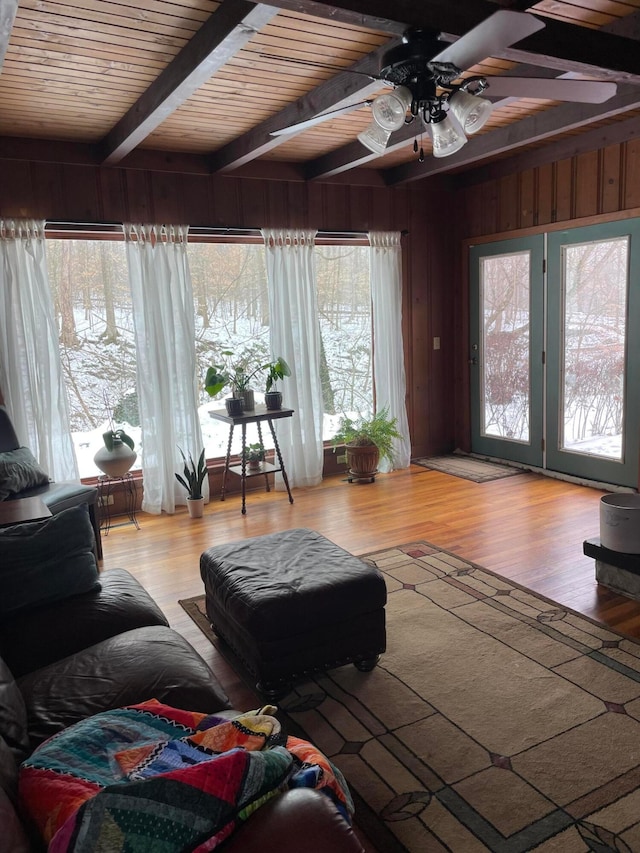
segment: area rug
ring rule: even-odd
[[[388,586],[387,651],[372,672],[364,674],[348,665],[301,683],[281,704],[286,723],[314,742],[342,769],[356,798],[356,820],[379,850],[436,853],[524,853],[568,853],[640,851],[640,644],[455,555],[422,541],[362,557],[383,573]],[[180,602],[208,637],[224,652],[203,615],[203,597]]]
[[[523,469],[491,462],[468,456],[453,454],[449,454],[432,457],[422,457],[411,460],[413,464],[465,479],[471,480],[477,483],[481,483],[516,475],[523,473]]]

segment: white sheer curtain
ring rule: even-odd
[[[186,252],[188,226],[126,224],[124,227],[137,349],[137,379],[142,436],[142,466],[144,474],[143,510],[151,513],[174,512],[176,504],[186,504],[187,494],[175,479],[175,473],[183,468],[178,447],[197,461],[203,445],[198,413],[197,372],[195,349],[195,319],[192,288]],[[208,481],[205,477],[203,493],[208,499]]]
[[[376,392],[376,411],[388,408],[390,417],[397,417],[397,430],[404,438],[394,440],[394,462],[393,467],[386,459],[380,462],[380,471],[409,467],[411,449],[405,398],[406,390],[402,328],[402,266],[400,232],[371,232],[369,236],[370,246],[370,266],[373,320],[374,360],[374,380]]]
[[[7,219],[0,219],[0,384],[6,405],[21,443],[28,447],[53,480],[78,479],[78,468],[69,427],[69,410],[59,354],[58,335],[46,266],[46,253],[43,221]]]
[[[293,418],[277,420],[277,432],[289,481],[291,486],[306,487],[316,485],[322,481],[323,459],[323,443],[322,439],[323,409],[320,373],[320,345],[315,274],[314,243],[316,230],[296,230],[262,229],[265,244],[270,313],[270,334],[272,357],[282,356],[292,369],[292,376],[282,382],[284,405],[295,410]],[[278,476],[278,487],[282,488],[281,478]]]

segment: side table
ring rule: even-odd
[[[110,498],[115,491],[122,492],[125,497],[125,510],[130,522],[139,530],[139,524],[136,517],[137,497],[137,489],[135,480],[131,472],[127,472],[125,475],[117,477],[102,475],[98,478],[97,485],[98,493],[97,500],[100,511],[100,527],[107,536],[112,522]]]
[[[267,474],[280,472],[286,487],[290,504],[294,502],[289,485],[288,480],[273,424],[273,420],[292,417],[294,409],[282,408],[278,410],[269,410],[263,405],[257,407],[252,411],[247,411],[237,416],[229,416],[226,409],[212,410],[208,413],[213,418],[228,424],[230,428],[221,493],[221,501],[225,499],[226,484],[229,471],[238,474],[241,478],[242,504],[242,515],[246,514],[246,479],[255,476],[265,476],[266,491],[270,491]],[[259,470],[252,470],[248,468],[245,457],[247,424],[255,423],[257,427],[260,445],[263,443],[261,425],[265,421],[268,425],[274,442],[275,456],[278,465],[273,465],[263,461]],[[242,428],[242,442],[241,465],[230,466],[231,449],[234,427],[238,425]]]
[[[34,497],[20,498],[0,502],[0,527],[5,527],[33,521],[42,520],[51,517],[52,513],[39,496]]]

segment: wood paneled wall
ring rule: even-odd
[[[437,226],[447,199],[447,189],[437,180],[395,188],[375,186],[350,186],[344,183],[310,183],[201,175],[176,172],[61,164],[9,159],[0,161],[0,217],[30,217],[69,222],[100,223],[137,221],[185,223],[195,226],[239,228],[278,227],[310,227],[331,231],[407,230],[403,243],[404,293],[403,313],[408,412],[414,455],[429,455],[453,448],[454,400],[452,394],[454,351],[452,274],[448,265],[455,252],[454,234]],[[433,337],[440,337],[441,350],[433,351]]]
[[[625,143],[613,145],[554,162],[498,177],[492,178],[490,166],[483,181],[482,170],[475,171],[467,184],[460,178],[460,188],[456,194],[456,205],[461,211],[461,238],[466,239],[498,234],[507,236],[524,229],[539,228],[591,217],[605,217],[640,208],[640,140],[635,139]]]
[[[510,173],[502,162],[460,177],[453,195],[454,208],[460,212],[458,236],[461,249],[458,259],[459,273],[456,279],[455,360],[455,444],[469,450],[470,417],[469,404],[469,328],[468,324],[469,296],[467,258],[469,244],[552,230],[569,225],[588,224],[640,214],[640,139],[633,140]]]

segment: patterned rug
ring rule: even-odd
[[[297,727],[342,769],[356,798],[356,820],[380,851],[495,853],[597,853],[640,851],[640,644],[488,571],[423,541],[368,555],[362,559],[382,570],[388,585],[387,623],[388,649],[375,670],[364,675],[349,665],[302,683],[280,704],[291,727]],[[203,597],[180,602],[210,640],[224,652],[202,613]]]
[[[419,465],[426,468],[481,483],[525,473],[523,469],[516,467],[490,462],[473,457],[455,454],[449,454],[432,457],[422,457],[411,460],[413,464]]]

